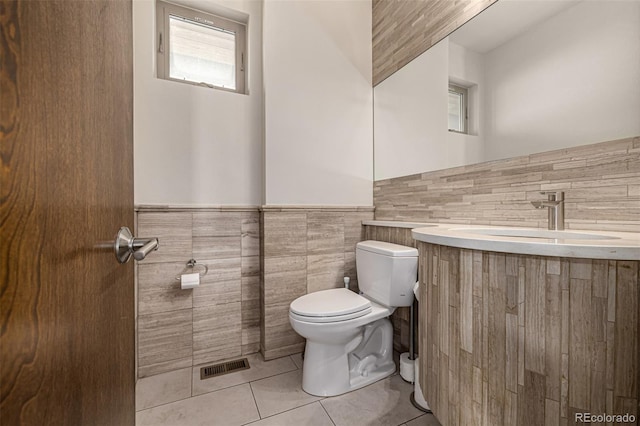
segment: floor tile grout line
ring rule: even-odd
[[[407,423],[422,417],[430,415],[433,416],[433,414],[431,413],[422,412],[419,416],[413,418],[405,421],[404,423],[400,424],[401,425],[405,423]]]
[[[184,398],[179,399],[174,401],[168,402],[151,407],[140,410],[136,410],[136,413],[153,409],[171,404],[184,401],[187,400],[200,397],[201,396],[213,393],[224,390],[227,390],[235,387],[239,387],[250,383],[246,382],[244,383],[243,383],[232,386],[214,391],[201,394],[195,396],[191,396]]]
[[[315,402],[319,402],[328,398],[324,397],[321,397],[314,395],[309,394],[305,392],[300,388],[305,394],[311,396],[311,397],[320,398],[313,401],[304,403],[295,407],[290,408],[283,411],[266,416],[263,418],[267,418],[290,411],[294,409],[298,408],[311,404]],[[288,372],[286,373],[282,373],[282,375],[287,374],[292,372]],[[250,382],[249,384],[257,382],[258,380],[254,382]]]
[[[291,360],[291,362],[295,365],[297,370],[300,370],[301,369],[297,364],[293,358],[294,355],[298,355],[296,354],[291,354],[293,355],[288,355],[288,356]]]
[[[249,423],[244,424],[249,425],[260,421],[266,419],[274,417],[291,411],[317,403],[320,403],[321,407],[322,406],[321,401],[323,400],[317,400],[315,401],[309,402],[296,407],[291,408],[277,413],[272,414],[263,418],[262,417],[258,420],[253,421]]]
[[[190,399],[194,397],[192,396],[186,396],[188,397],[177,399],[178,400],[168,402],[153,406],[138,410],[139,409],[136,409],[136,413],[140,413],[141,412],[146,411],[174,403],[179,402],[185,401]]]
[[[275,374],[268,376],[263,377],[258,379],[248,381],[248,382],[245,383],[252,383],[270,378],[289,373],[296,371],[297,371],[297,369],[293,369],[293,370],[286,371]]]
[[[259,407],[254,393],[253,388],[251,385],[251,382],[248,383],[253,399],[254,403],[254,404],[258,413],[259,419],[260,420],[262,419],[262,415],[261,415]],[[258,421],[257,419],[256,421]]]
[[[212,390],[195,395],[193,396],[198,396],[206,394],[233,387],[244,384],[248,384],[256,382],[262,380],[275,377],[284,374],[292,372],[298,370],[296,369],[292,369],[294,370],[290,370],[278,373],[263,377],[259,378],[260,379],[251,380],[236,384],[223,387],[218,389]]]
[[[191,397],[194,397],[194,390],[193,373],[193,367],[194,369],[193,365],[191,369],[190,379],[191,393]]]
[[[416,417],[410,419],[404,422],[405,423],[409,421],[412,421],[420,417],[427,415],[429,413],[424,413],[423,411],[423,413]]]
[[[334,426],[336,426],[336,424],[332,417],[331,416],[328,412],[326,408],[322,402],[322,400],[319,401],[319,402],[321,406],[327,415]]]

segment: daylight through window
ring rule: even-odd
[[[448,130],[461,133],[468,133],[467,118],[467,104],[468,92],[466,88],[450,84],[449,86],[448,101]]]
[[[245,52],[246,38],[246,25],[222,17],[159,1],[157,5],[158,25],[158,77],[165,79],[227,90],[245,94],[246,58]]]

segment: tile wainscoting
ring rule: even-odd
[[[355,260],[355,245],[364,238],[361,221],[373,219],[373,207],[354,207],[264,206],[261,213],[262,278],[261,289],[264,311],[261,350],[267,360],[303,351],[305,341],[290,327],[288,315],[289,304],[299,296],[316,291],[343,286],[343,277],[347,276],[351,277],[351,288],[357,292],[357,282]]]
[[[140,207],[136,209],[137,236],[159,237],[159,249],[137,264],[136,272],[137,292],[137,330],[138,378],[217,361],[259,351],[261,310],[260,294],[259,207],[180,208]],[[186,263],[191,258],[196,259],[198,265],[208,265],[209,273],[201,279],[199,287],[183,291],[175,277],[187,272]]]
[[[535,210],[529,202],[542,199],[541,191],[565,191],[565,221],[567,229],[584,229],[635,232],[640,232],[640,137],[636,137],[487,162],[384,180],[374,182],[375,220],[386,220],[420,222],[439,222],[547,228],[547,210]]]
[[[364,238],[362,220],[373,220],[373,207],[219,207],[195,208],[141,206],[136,209],[136,235],[159,237],[160,248],[136,266],[137,296],[137,353],[138,377],[145,377],[237,357],[261,351],[267,360],[299,352],[304,348],[304,340],[290,328],[287,310],[291,301],[310,292],[343,286],[343,276],[350,276],[352,290],[358,291],[355,263],[355,244]],[[194,257],[199,265],[208,265],[209,271],[196,289],[182,291],[176,277],[186,272],[186,262]]]

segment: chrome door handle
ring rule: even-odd
[[[114,247],[115,256],[119,263],[127,263],[133,254],[134,259],[139,261],[144,259],[149,253],[158,249],[159,245],[159,240],[156,238],[134,238],[129,228],[127,226],[120,228],[115,238]]]

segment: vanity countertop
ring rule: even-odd
[[[412,229],[413,238],[420,241],[441,245],[478,250],[533,255],[578,258],[622,260],[640,260],[640,233],[623,232],[567,230],[561,231],[549,231],[545,229],[527,228],[518,228],[478,225],[440,224],[437,225]]]
[[[364,220],[361,225],[370,226],[386,227],[401,228],[408,228],[410,229],[428,227],[439,226],[439,223],[415,222],[394,221],[376,220]]]

